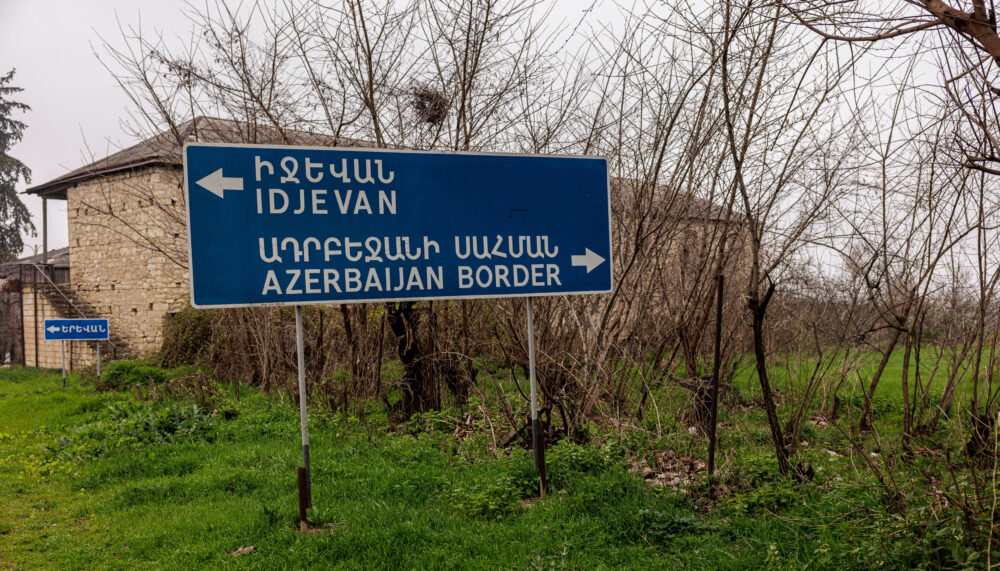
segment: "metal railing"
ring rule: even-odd
[[[48,284],[52,286],[73,310],[75,310],[83,319],[91,318],[87,314],[74,304],[58,285],[51,280],[45,271],[36,264],[31,262],[27,263],[36,269],[36,273],[42,276]],[[111,347],[112,347],[114,352],[117,353],[118,346],[110,338],[106,340]],[[33,284],[38,285],[37,280]],[[37,312],[37,307],[35,311]]]

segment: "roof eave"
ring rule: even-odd
[[[43,198],[63,200],[67,200],[66,190],[71,187],[98,177],[149,166],[180,166],[171,161],[158,157],[149,158],[109,167],[90,170],[70,177],[58,178],[43,184],[26,189],[23,193],[36,195]]]

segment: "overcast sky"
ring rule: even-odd
[[[95,55],[95,51],[102,55],[101,38],[120,45],[119,21],[123,27],[133,26],[166,31],[167,36],[187,36],[192,24],[184,14],[188,4],[179,0],[0,0],[0,75],[16,67],[14,85],[24,88],[18,99],[32,108],[30,112],[14,116],[28,124],[24,139],[9,152],[32,170],[31,185],[20,184],[18,190],[46,182],[84,164],[135,143],[122,128],[120,121],[128,116],[129,102]],[[49,250],[66,246],[68,242],[65,201],[49,201]],[[557,19],[578,22],[582,12],[595,0],[554,0]],[[31,254],[33,245],[41,246],[41,200],[25,194],[24,199],[32,213],[39,235],[27,238],[25,254]],[[599,21],[616,16],[613,0],[596,0],[593,13]]]
[[[48,181],[86,163],[91,155],[101,156],[133,143],[122,131],[120,120],[126,116],[128,101],[93,53],[100,49],[101,37],[113,40],[120,36],[117,19],[125,23],[137,23],[141,15],[144,24],[154,22],[163,29],[187,30],[190,24],[181,12],[182,2],[171,0],[0,0],[0,74],[15,68],[14,85],[23,88],[18,99],[31,107],[31,111],[14,117],[27,123],[24,139],[9,152],[32,170],[31,185],[20,184],[18,190]],[[67,246],[66,201],[49,201],[49,249]],[[41,199],[28,195],[22,196],[31,211],[39,236],[26,239],[26,254],[32,253],[30,245],[42,245]]]

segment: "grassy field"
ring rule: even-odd
[[[959,515],[915,493],[902,508],[890,501],[862,463],[886,461],[875,451],[867,460],[851,449],[843,432],[810,423],[795,461],[811,468],[812,477],[793,481],[776,474],[759,412],[752,407],[723,414],[719,499],[709,499],[703,474],[685,475],[683,468],[705,457],[704,442],[681,427],[654,441],[648,432],[603,430],[587,445],[558,442],[547,455],[553,493],[540,500],[528,451],[493,451],[491,433],[473,410],[429,413],[397,426],[383,416],[341,417],[319,409],[310,411],[314,506],[311,533],[298,532],[294,471],[300,460],[297,408],[244,387],[239,398],[224,384],[208,410],[186,400],[139,401],[131,392],[97,392],[73,379],[64,392],[56,373],[14,368],[0,370],[0,569],[198,568],[581,569],[617,568],[782,569],[959,567],[982,565],[986,557],[964,531]],[[932,472],[944,478],[939,458],[918,457],[911,465],[894,470],[901,487]],[[679,485],[651,486],[641,478],[644,466],[680,472]],[[892,403],[892,381],[882,395]],[[252,545],[252,553],[232,553]]]

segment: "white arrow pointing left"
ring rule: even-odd
[[[54,325],[47,328],[47,330],[51,333],[53,333],[58,331],[61,329],[57,326]]]
[[[220,168],[207,176],[197,181],[196,183],[217,196],[224,199],[224,190],[237,191],[242,191],[244,187],[244,182],[242,178],[238,177],[227,177],[223,176],[223,169]]]
[[[585,248],[585,254],[581,255],[571,255],[571,262],[573,266],[585,266],[588,273],[603,263],[605,259],[588,248]]]

